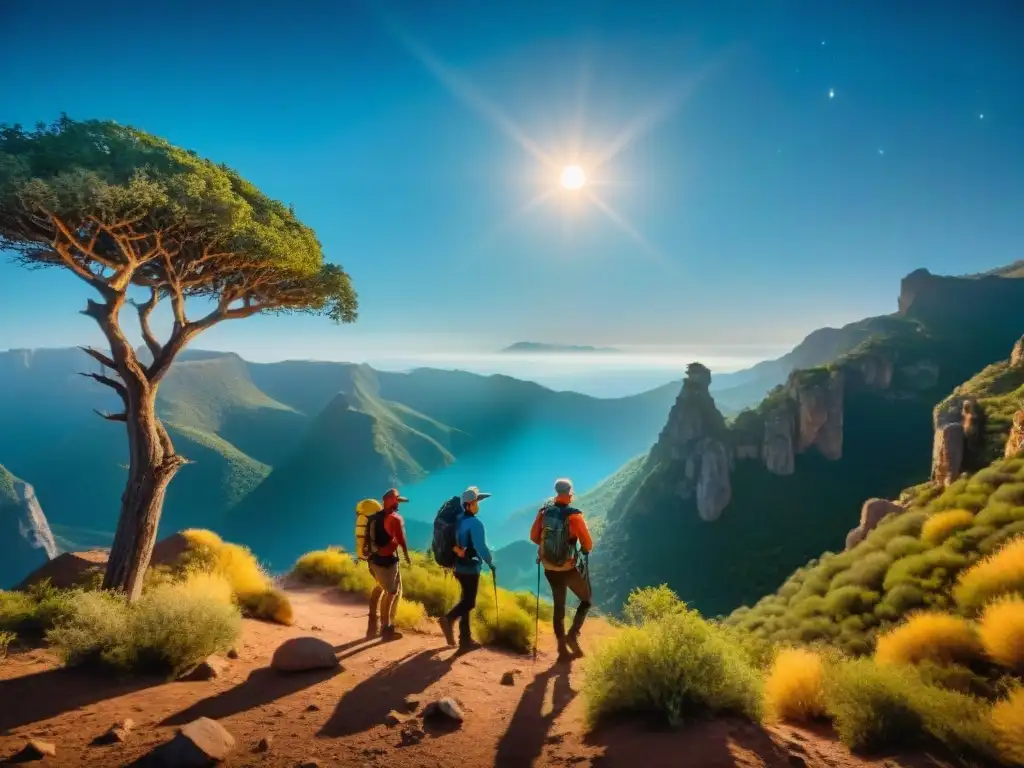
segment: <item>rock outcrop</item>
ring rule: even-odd
[[[964,448],[965,443],[964,434],[964,428],[961,423],[954,422],[945,425],[934,432],[931,481],[942,486],[947,486],[958,478],[963,468]]]
[[[881,521],[890,515],[901,514],[906,511],[905,507],[893,501],[877,498],[873,498],[865,501],[862,507],[859,525],[848,533],[845,547],[848,551],[865,539],[869,533],[877,527]]]
[[[1024,410],[1018,410],[1014,415],[1012,422],[1011,429],[1005,446],[1004,455],[1007,458],[1019,455],[1024,446]]]
[[[791,377],[788,386],[790,398],[795,401],[798,411],[799,434],[797,444],[797,452],[802,453],[814,445],[827,459],[838,460],[842,455],[843,423],[843,373],[838,370],[817,373],[811,377],[801,377],[801,371]]]
[[[793,412],[788,408],[783,407],[769,413],[764,422],[764,435],[761,452],[765,467],[768,471],[778,475],[792,475],[795,469],[795,457],[796,453],[795,438],[797,429]]]
[[[1024,364],[1024,336],[1015,343],[1011,353],[1010,362],[1011,366],[1014,367]]]
[[[718,410],[710,393],[711,371],[696,361],[688,366],[682,389],[670,412],[668,420],[651,452],[650,460],[669,465],[671,476],[678,479],[675,485],[675,495],[684,500],[694,498],[700,518],[706,521],[717,520],[731,499],[732,494],[730,481],[731,455],[727,440],[728,434],[724,418]]]
[[[56,540],[31,485],[15,477],[0,464],[0,588],[10,588],[29,573],[37,569],[58,555]]]

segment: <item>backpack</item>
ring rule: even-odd
[[[569,519],[573,514],[581,514],[580,510],[570,507],[562,507],[550,504],[542,509],[542,526],[540,552],[541,557],[545,562],[554,566],[560,567],[575,559],[576,553],[576,544],[570,536]]]
[[[355,540],[355,553],[358,560],[366,560],[369,553],[368,548],[367,526],[369,518],[376,512],[380,511],[381,507],[380,503],[373,499],[365,499],[356,505]]]
[[[389,545],[394,539],[386,529],[384,522],[387,514],[384,510],[373,513],[367,520],[366,550],[369,555],[374,555],[381,549]]]
[[[435,562],[443,568],[453,568],[459,559],[455,552],[457,524],[463,512],[462,502],[460,496],[455,496],[445,502],[439,510],[435,518],[431,548]]]

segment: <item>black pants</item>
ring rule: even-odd
[[[578,636],[591,605],[591,591],[589,583],[577,568],[573,568],[566,571],[557,571],[545,570],[545,575],[552,591],[553,601],[553,627],[555,636],[560,640],[566,638],[564,624],[567,594],[568,590],[572,591],[580,601],[571,626],[569,634],[573,637]]]
[[[476,605],[480,576],[479,574],[465,574],[456,572],[454,575],[461,588],[461,599],[447,615],[447,620],[453,624],[457,618],[459,622],[460,643],[467,643],[471,640],[470,627],[470,615]]]

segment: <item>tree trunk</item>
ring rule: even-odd
[[[104,589],[122,591],[131,602],[140,596],[146,571],[149,565],[158,530],[166,489],[185,460],[175,454],[169,439],[155,412],[155,388],[140,380],[128,383],[127,429],[129,440],[129,476],[123,496],[120,517],[108,561],[103,585]]]

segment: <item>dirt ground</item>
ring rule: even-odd
[[[439,632],[405,634],[403,639],[387,644],[364,641],[366,604],[326,589],[291,590],[297,620],[292,628],[247,620],[239,654],[216,679],[192,682],[129,678],[118,680],[78,670],[63,670],[47,650],[15,650],[0,666],[0,760],[12,760],[32,737],[55,744],[57,753],[34,764],[58,766],[125,766],[143,763],[153,748],[173,737],[177,728],[201,716],[218,720],[237,740],[227,766],[402,766],[432,768],[584,766],[654,768],[663,766],[770,767],[828,766],[834,768],[945,766],[927,755],[866,761],[853,756],[829,734],[786,728],[766,729],[737,720],[709,720],[672,732],[653,730],[639,723],[624,723],[586,732],[580,691],[585,658],[570,666],[555,664],[550,637],[536,660],[484,649],[460,656],[445,646]],[[273,651],[286,638],[307,635],[319,636],[334,645],[342,666],[336,670],[283,675],[268,668]],[[462,706],[466,721],[460,729],[438,730],[404,709],[407,699],[419,700],[418,710],[441,697],[452,697]],[[124,743],[95,743],[110,727],[127,717],[136,724]],[[602,627],[596,623],[583,644],[586,650],[601,642]],[[514,686],[500,683],[505,672],[516,672]],[[267,752],[256,751],[261,738],[271,742]]]

